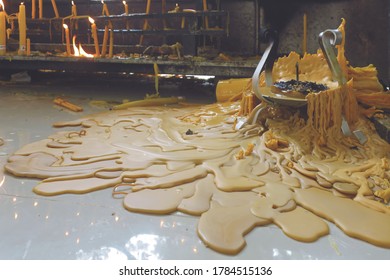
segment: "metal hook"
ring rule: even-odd
[[[337,29],[327,29],[319,34],[319,44],[324,54],[334,79],[340,84],[338,86],[345,85],[347,81],[337,60],[337,57],[334,48],[337,45],[341,44],[342,40],[342,33]]]
[[[342,33],[337,29],[327,29],[319,34],[319,44],[323,52],[333,76],[333,79],[337,81],[340,87],[346,84],[347,82],[346,78],[337,60],[337,57],[335,51],[335,46],[341,44],[342,40]],[[352,136],[349,124],[343,114],[342,119],[341,130],[345,136]],[[358,140],[363,145],[367,140],[367,138],[362,131],[358,130],[354,130],[353,134]]]
[[[261,37],[263,42],[268,42],[268,45],[261,58],[258,64],[252,77],[252,88],[258,99],[263,100],[262,95],[259,89],[259,77],[262,70],[265,69],[265,80],[267,86],[273,86],[272,71],[273,65],[276,54],[276,50],[278,46],[278,35],[277,31],[270,29],[261,30]]]

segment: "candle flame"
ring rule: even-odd
[[[104,2],[105,1],[101,0],[101,3],[104,4]]]
[[[80,56],[87,57],[91,57],[91,58],[95,56],[92,54],[88,54],[87,51],[86,53],[79,42],[79,50]]]
[[[91,24],[95,24],[93,23],[95,22],[93,18],[90,17],[88,18]]]
[[[77,47],[76,46],[76,35],[74,35],[72,39],[73,43],[74,56],[78,56],[76,57],[80,56],[80,53]]]
[[[63,24],[63,28],[66,29],[68,29],[68,25],[67,24]]]
[[[71,1],[72,6],[76,5],[75,4],[74,1]]]
[[[79,43],[77,48],[76,43],[76,35],[74,35],[72,41],[73,39],[73,44],[74,56],[79,57],[95,57],[91,54],[88,54],[82,47],[80,43]]]
[[[2,0],[0,0],[0,5],[3,11],[5,10],[4,3]]]
[[[126,1],[121,2],[125,5],[126,5]]]

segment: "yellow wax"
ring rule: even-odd
[[[68,56],[72,55],[71,54],[70,39],[70,35],[68,26],[65,24],[63,24],[63,26],[65,30],[66,47],[66,51]]]
[[[303,56],[307,51],[307,17],[306,13],[304,13],[303,18],[303,35],[302,50]]]
[[[145,13],[148,14],[150,13],[151,1],[152,0],[147,0],[147,4]],[[144,21],[143,30],[146,30],[148,26],[148,21],[146,18]],[[141,45],[143,44],[144,36],[145,35],[141,35],[139,44]]]
[[[0,55],[5,55],[6,51],[6,16],[4,11],[1,11],[0,14]]]
[[[26,53],[27,51],[27,56],[30,56],[31,54],[31,43],[29,38],[27,38],[26,41],[27,46],[27,50]]]
[[[203,11],[208,11],[207,2],[207,0],[203,0]],[[205,18],[205,28],[208,29],[209,27],[209,23],[207,15]]]
[[[32,14],[31,15],[32,19],[35,19],[36,15],[36,0],[32,0]]]
[[[55,0],[51,0],[52,5],[55,15],[56,18],[59,18],[59,14]]]
[[[128,5],[125,0],[124,2],[123,0],[125,14],[127,15],[129,14],[129,10]],[[126,22],[126,29],[129,29],[129,23],[127,19]]]
[[[19,30],[19,55],[25,55],[26,53],[26,16],[25,7],[23,3],[22,2],[19,6],[18,20]]]
[[[72,5],[71,12],[72,16],[77,16],[77,8],[76,3],[75,5],[73,1],[72,0]]]
[[[107,25],[106,24],[105,28],[103,40],[102,49],[101,56],[104,57],[106,56],[107,49],[108,37],[108,32],[109,30]]]
[[[127,15],[129,12],[128,7],[128,3],[127,5],[126,1],[123,1],[125,14]]]
[[[110,30],[110,35],[109,50],[109,58],[112,58],[113,57],[113,53],[114,37],[113,31],[111,28]]]
[[[94,42],[95,48],[95,56],[100,56],[99,43],[97,34],[97,30],[96,25],[93,20],[93,19],[89,18],[91,19],[89,19],[91,23],[91,31]]]
[[[107,4],[102,1],[103,6],[102,11],[102,15],[110,16],[108,15],[110,15],[108,9]]]
[[[43,17],[43,0],[39,0],[39,8],[38,6],[39,10],[39,19],[42,19]]]

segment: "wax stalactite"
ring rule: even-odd
[[[94,42],[95,50],[95,56],[98,57],[100,56],[99,41],[98,42],[97,28],[94,20],[90,17],[89,16],[89,20],[91,24],[91,31]]]
[[[4,10],[4,4],[2,0],[0,2],[0,10],[1,8],[0,15],[0,55],[5,55],[6,53],[6,42],[7,38],[6,25],[6,14]]]
[[[63,24],[63,25],[65,32],[66,49],[67,56],[70,56],[71,54],[70,37],[69,29],[67,24]]]
[[[59,14],[58,9],[56,3],[56,1],[55,0],[51,0],[52,5],[55,16],[55,18],[59,18]]]
[[[19,5],[18,21],[19,29],[19,49],[18,54],[21,55],[25,55],[26,53],[26,28],[27,30],[26,23],[26,14],[24,2]]]

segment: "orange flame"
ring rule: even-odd
[[[1,0],[0,1],[0,5],[3,11],[5,11],[4,2]]]
[[[66,29],[68,29],[68,25],[67,24],[63,24],[63,28]]]
[[[80,43],[79,44],[79,48],[80,56],[84,57],[88,57],[93,58],[94,56],[93,54],[89,54],[85,52]]]
[[[73,41],[73,45],[74,55],[75,56],[79,57],[80,55],[80,53],[77,47],[76,46],[76,35],[74,35],[72,41]]]
[[[89,57],[91,58],[95,56],[91,54],[86,53],[79,42],[78,47],[77,49],[76,42],[76,35],[74,35],[73,38],[73,44],[74,56],[79,57]]]
[[[88,18],[91,24],[95,24],[93,23],[95,22],[93,18],[90,17]]]

